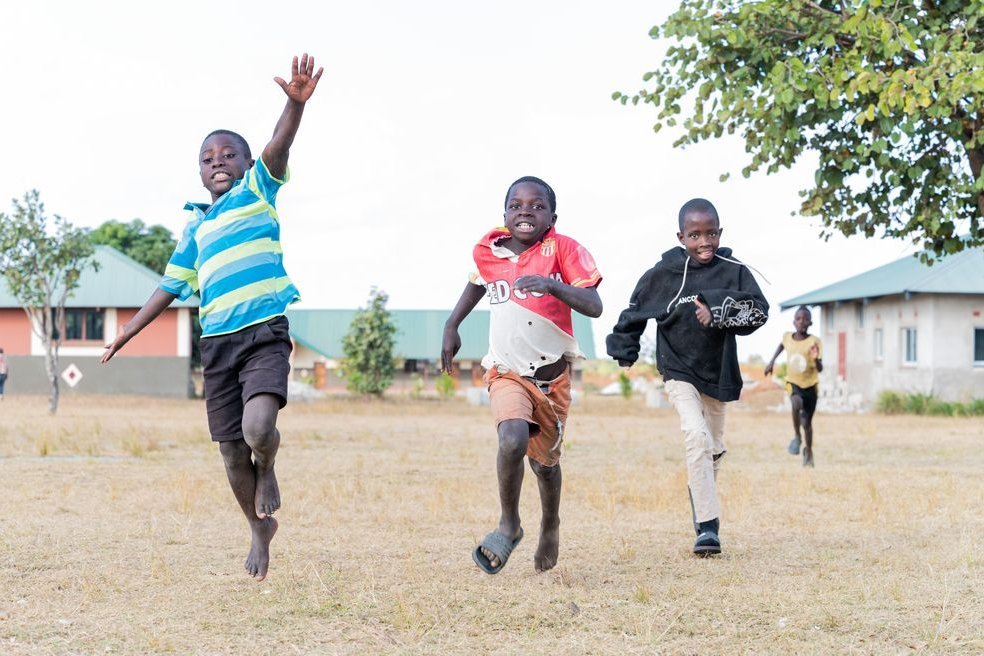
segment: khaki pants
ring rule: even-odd
[[[667,396],[679,415],[684,438],[689,486],[692,496],[697,523],[707,521],[720,517],[720,506],[716,491],[716,477],[720,460],[713,457],[724,453],[723,433],[726,404],[700,392],[691,384],[683,381],[669,380],[664,384]]]

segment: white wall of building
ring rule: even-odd
[[[824,342],[824,371],[821,376],[821,393],[836,391],[839,395],[860,394],[865,404],[872,404],[880,391],[887,389],[911,393],[931,394],[948,401],[967,401],[974,398],[984,398],[984,366],[973,366],[974,329],[984,326],[984,296],[917,294],[909,298],[899,295],[874,300],[868,303],[848,302],[822,306],[820,323],[812,329]],[[916,330],[916,359],[914,363],[905,362],[905,329]],[[876,354],[877,330],[881,331],[881,358]],[[844,367],[839,367],[842,341],[845,350]]]

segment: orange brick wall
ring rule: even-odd
[[[178,309],[170,308],[163,313],[137,336],[130,341],[116,357],[139,356],[177,356]],[[26,314],[21,308],[0,308],[0,345],[7,355],[31,355],[31,327]],[[137,312],[137,308],[126,308],[117,310],[117,325],[121,326],[132,318]],[[79,345],[91,346],[103,344],[99,342],[64,342],[62,346]],[[105,334],[105,343],[116,335]]]
[[[135,337],[118,353],[117,357],[128,356],[177,356],[177,337],[178,309],[170,308],[163,313]],[[130,320],[136,313],[138,309],[122,308],[117,310],[117,325],[121,326]],[[107,335],[107,341],[114,336]]]
[[[6,355],[30,355],[31,335],[31,328],[29,320],[25,312],[20,308],[0,308],[0,345],[4,350]]]

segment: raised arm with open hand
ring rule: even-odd
[[[289,99],[277,124],[272,138],[263,151],[262,158],[272,175],[277,178],[282,178],[286,171],[289,151],[299,126],[305,103],[309,100],[316,88],[323,72],[323,67],[314,72],[315,58],[305,53],[299,58],[294,56],[291,69],[291,78],[289,82],[280,77],[274,77],[274,81],[283,89]]]

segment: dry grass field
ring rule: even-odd
[[[984,421],[977,419],[820,415],[815,470],[805,470],[784,450],[790,434],[788,416],[737,405],[728,418],[729,455],[721,477],[723,557],[699,560],[689,553],[692,539],[681,438],[673,411],[647,409],[635,400],[589,398],[573,408],[565,457],[560,564],[554,571],[537,575],[532,566],[539,511],[535,480],[528,472],[522,500],[527,536],[501,575],[489,577],[473,566],[469,551],[498,520],[494,470],[495,440],[487,408],[472,408],[459,401],[316,402],[291,404],[280,417],[284,439],[278,469],[284,502],[268,580],[257,584],[242,571],[249,533],[227,485],[218,451],[207,439],[203,402],[67,396],[56,418],[46,416],[42,398],[6,397],[0,415],[0,654],[811,654],[984,653]]]

